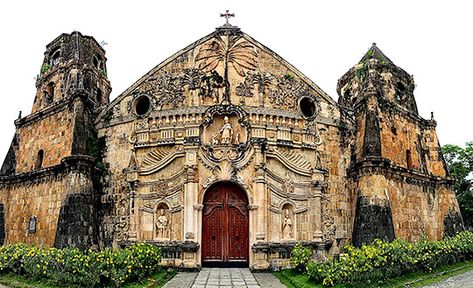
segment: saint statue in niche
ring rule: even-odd
[[[233,144],[232,143],[233,133],[233,129],[230,123],[229,124],[229,120],[228,116],[225,116],[224,119],[224,124],[221,128],[219,132],[221,136],[220,139],[220,144],[225,145]]]
[[[288,240],[293,239],[292,230],[292,225],[293,225],[292,221],[290,217],[289,209],[284,209],[285,213],[285,215],[283,223],[283,238],[284,240]]]
[[[160,209],[160,217],[159,215],[156,222],[157,238],[160,239],[167,239],[168,221],[168,220],[165,214],[165,210],[164,209]]]

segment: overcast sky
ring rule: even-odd
[[[158,1],[26,1],[17,0],[0,2],[0,27],[1,37],[0,54],[3,58],[0,67],[0,119],[2,135],[0,139],[0,162],[4,159],[14,133],[14,121],[21,109],[24,116],[30,113],[35,93],[34,77],[39,73],[46,45],[61,33],[69,33],[75,30],[94,37],[99,42],[106,41],[108,75],[113,89],[111,101],[143,75],[172,54],[211,32],[225,21],[218,16],[228,8],[237,15],[229,21],[283,57],[311,79],[333,98],[337,99],[336,87],[337,81],[348,69],[358,62],[373,42],[396,64],[415,77],[416,87],[415,94],[420,114],[425,118],[430,118],[430,112],[434,111],[438,123],[437,130],[442,145],[449,143],[462,145],[467,141],[473,141],[473,92],[472,85],[473,53],[473,5],[466,1],[389,1],[313,1],[222,1],[180,1],[176,0]]]

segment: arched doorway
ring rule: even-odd
[[[248,200],[245,192],[238,186],[231,183],[223,182],[215,185],[209,188],[204,197],[203,205],[202,242],[202,266],[248,267],[249,228],[249,221]]]

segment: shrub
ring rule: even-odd
[[[161,250],[155,246],[143,243],[136,243],[129,247],[121,250],[106,249],[100,252],[88,251],[83,252],[75,248],[58,249],[54,248],[42,248],[21,244],[7,245],[0,247],[0,273],[12,273],[26,276],[37,279],[46,279],[56,284],[63,286],[98,287],[118,287],[127,282],[147,277],[158,270],[161,257]]]
[[[310,258],[312,254],[312,249],[311,249],[307,247],[303,247],[301,243],[300,242],[295,245],[291,252],[291,256],[290,261],[294,268],[297,272],[301,273],[306,271],[306,267],[310,260]]]
[[[401,240],[395,240],[389,243],[378,240],[369,245],[364,245],[358,249],[350,245],[343,248],[343,252],[338,260],[321,263],[312,262],[307,267],[307,272],[310,278],[317,282],[327,286],[332,286],[338,284],[372,284],[381,283],[387,279],[415,271],[431,271],[438,266],[448,264],[473,258],[473,233],[469,232],[462,232],[453,237],[438,241],[430,241],[423,239],[415,243],[411,243]]]

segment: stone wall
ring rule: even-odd
[[[65,103],[56,112],[45,116],[40,121],[23,118],[21,126],[18,127],[19,147],[16,160],[16,173],[23,173],[28,172],[37,168],[35,167],[39,151],[43,149],[44,153],[41,167],[48,167],[58,165],[64,157],[71,155],[71,150],[73,134],[72,123],[73,115]],[[34,117],[41,117],[41,115],[37,115]]]
[[[430,239],[442,239],[445,235],[445,221],[449,222],[451,219],[444,220],[453,215],[454,220],[458,220],[455,215],[459,213],[459,208],[452,187],[452,182],[447,180],[438,180],[418,174],[411,174],[398,168],[378,168],[374,165],[370,167],[367,163],[362,169],[362,176],[355,178],[351,188],[353,192],[357,197],[356,201],[357,205],[353,236],[353,243],[359,245],[383,236],[389,239],[398,238],[413,241],[421,239],[424,235]],[[461,221],[449,226],[456,225],[456,229],[461,229]]]
[[[67,159],[60,164],[25,174],[18,174],[12,177],[0,177],[0,200],[4,207],[5,231],[5,243],[26,243],[50,246],[77,246],[81,248],[90,247],[96,240],[94,212],[93,205],[93,187],[91,177],[91,160]]]

